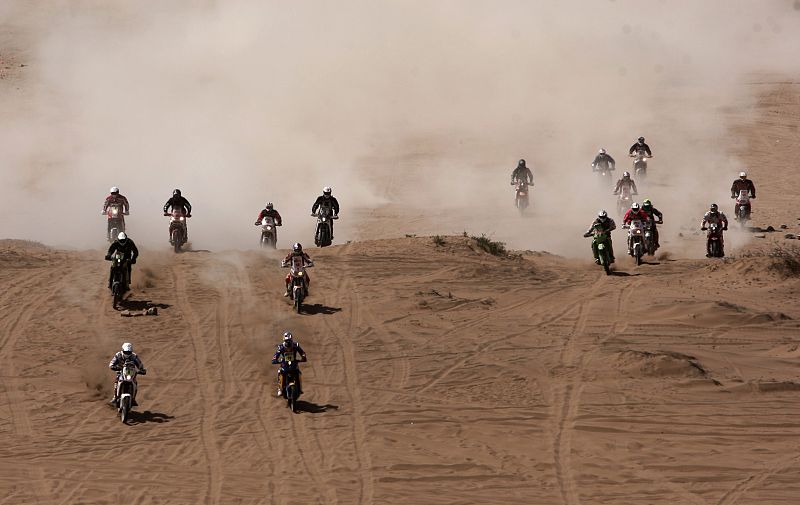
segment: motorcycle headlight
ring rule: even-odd
[[[180,216],[182,217],[179,217],[180,222],[181,221],[185,221],[185,217],[184,216]]]
[[[268,230],[270,230],[273,228],[270,226],[266,226],[267,231]]]
[[[298,278],[299,277],[302,277],[304,274],[305,273],[301,271],[297,273]]]
[[[326,222],[327,220],[326,216],[325,218],[324,216],[322,219],[322,222]]]

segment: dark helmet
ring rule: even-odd
[[[518,162],[518,167],[526,167],[526,163],[525,159],[520,159]]]
[[[652,208],[652,203],[649,199],[645,199],[642,203],[642,208],[646,210],[648,210]]]
[[[637,139],[639,143],[643,143],[645,142],[645,138],[642,136],[641,136]]]
[[[299,243],[295,243],[293,246],[293,251],[296,253],[302,252],[302,245]]]
[[[711,205],[710,203],[710,212],[716,213],[718,211],[718,207],[716,203],[712,203]]]
[[[266,205],[266,210],[270,211],[273,210],[273,204],[272,202],[268,202]]]
[[[173,197],[180,197],[181,195],[181,190],[179,189],[174,189],[173,192]]]

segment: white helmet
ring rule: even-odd
[[[125,232],[120,232],[117,237],[117,239],[121,241],[125,241],[127,240],[127,236]]]
[[[122,352],[126,354],[129,354],[133,352],[133,347],[131,343],[123,343],[122,348]]]
[[[323,188],[323,194],[326,194],[324,195],[329,196],[332,192],[332,188],[327,186]]]
[[[597,212],[599,213],[596,215],[600,218],[606,218],[607,216],[607,212],[604,208]]]
[[[740,172],[739,177],[742,178],[746,178],[747,176],[746,172],[745,171],[741,171],[743,172]]]
[[[599,154],[606,154],[606,150],[604,148],[600,148],[599,150]]]
[[[119,188],[117,187],[111,187],[110,189],[110,193],[114,194],[118,194],[119,192]]]

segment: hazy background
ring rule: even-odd
[[[639,191],[666,214],[665,238],[676,236],[683,226],[695,226],[712,199],[731,214],[728,188],[742,166],[734,154],[740,141],[727,135],[725,109],[750,107],[753,98],[744,84],[753,72],[797,73],[800,1],[723,1],[681,2],[651,1],[543,2],[521,1],[395,1],[296,2],[227,0],[218,2],[3,1],[0,5],[0,57],[11,55],[27,66],[0,82],[1,237],[28,238],[55,245],[85,248],[104,247],[105,219],[99,212],[109,187],[117,184],[132,203],[127,227],[138,244],[167,248],[167,222],[160,209],[177,186],[195,206],[189,232],[193,248],[222,249],[256,247],[259,232],[252,222],[266,201],[273,201],[285,218],[278,245],[312,242],[314,219],[307,215],[322,186],[331,185],[343,208],[335,241],[416,233],[487,233],[514,246],[584,256],[588,245],[580,236],[600,207],[614,209],[610,188],[598,188],[588,166],[601,146],[618,160],[617,175],[630,166],[626,149],[643,134],[654,151],[650,184]],[[521,220],[515,213],[509,176],[519,157],[527,158],[535,177],[532,217]]]

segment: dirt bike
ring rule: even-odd
[[[648,156],[644,150],[639,150],[634,154],[628,155],[633,158],[633,172],[637,179],[643,180],[646,178],[647,166],[647,159],[652,158],[651,154]]]
[[[186,219],[192,216],[185,213],[182,209],[174,209],[171,214],[165,213],[164,215],[170,217],[169,231],[170,237],[170,244],[173,246],[175,254],[181,252],[181,247],[186,243],[187,237],[187,230]]]
[[[515,207],[519,210],[520,214],[523,214],[525,210],[529,205],[529,183],[525,180],[517,180],[515,183],[513,180],[510,184],[515,185]]]
[[[331,209],[327,207],[320,207],[318,213],[314,214],[312,212],[311,216],[317,218],[317,225],[315,233],[315,244],[319,247],[331,246],[333,236],[332,231],[332,221],[338,219],[338,216],[332,215]]]
[[[294,308],[297,313],[301,313],[303,300],[308,296],[307,277],[306,268],[314,267],[313,262],[309,263],[305,263],[301,256],[292,257],[292,262],[282,262],[281,267],[290,267],[290,288],[289,297],[293,302]]]
[[[597,243],[598,257],[606,275],[610,275],[610,266],[612,262],[611,260],[612,256],[610,237],[610,232],[602,230],[599,226],[595,226],[590,233],[585,234],[586,238],[593,236],[593,240]]]
[[[635,260],[637,265],[641,265],[644,252],[644,233],[643,222],[640,220],[634,220],[629,224],[622,225],[624,229],[628,229],[628,252]]]
[[[655,229],[657,224],[662,224],[664,221],[659,221],[657,222],[651,219],[644,222],[644,250],[647,255],[653,256],[657,250],[655,238]]]
[[[115,391],[115,402],[122,422],[126,423],[128,419],[138,387],[136,380],[137,374],[146,375],[146,370],[139,370],[132,361],[125,361],[121,369],[118,374]]]
[[[735,218],[739,223],[741,228],[745,228],[747,222],[750,218],[751,210],[751,205],[750,200],[751,198],[749,190],[741,190],[736,198],[736,206]]]
[[[265,216],[261,222],[262,231],[260,241],[261,247],[269,247],[275,250],[277,239],[277,230],[275,220],[271,217]]]
[[[283,370],[283,379],[282,396],[286,401],[288,406],[294,414],[297,412],[297,402],[302,392],[300,389],[300,370],[294,358],[294,352],[286,350],[283,354],[280,359],[281,370]],[[301,356],[301,361],[305,361]]]
[[[120,251],[115,251],[111,258],[112,263],[111,268],[111,290],[113,297],[113,308],[116,309],[121,301],[125,292],[129,289],[128,286],[129,281],[128,276],[128,263],[124,258],[124,254]]]
[[[109,205],[104,213],[107,217],[107,237],[109,242],[114,242],[117,238],[119,233],[125,231],[125,225],[124,216],[129,214],[123,211],[123,205],[114,203]]]
[[[629,187],[623,187],[618,197],[616,206],[618,217],[622,218],[631,206],[633,202],[632,199],[632,195],[631,191]]]
[[[724,257],[723,238],[723,232],[724,228],[718,223],[711,223],[706,227],[702,227],[701,230],[707,230],[707,257]]]
[[[593,170],[596,174],[599,182],[604,187],[608,186],[612,181],[612,170],[609,168],[599,168],[593,166]]]

